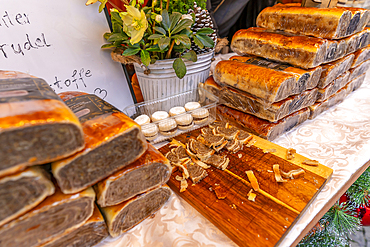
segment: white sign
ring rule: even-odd
[[[85,0],[65,0],[61,1],[39,0],[0,0],[0,70],[10,70],[24,72],[44,79],[57,93],[68,91],[81,91],[94,94],[104,99],[121,110],[134,102],[132,98],[121,64],[113,61],[110,55],[110,50],[103,50],[99,47],[105,43],[103,34],[109,31],[108,23],[104,14],[98,12],[99,3],[85,7]]]

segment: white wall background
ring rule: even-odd
[[[64,0],[60,1],[40,0],[0,0],[0,70],[11,70],[25,72],[44,79],[57,93],[67,91],[81,91],[95,94],[121,109],[133,103],[132,97],[121,64],[112,61],[109,50],[102,50],[100,46],[106,42],[102,35],[110,30],[104,13],[98,13],[99,3],[85,7],[85,0]]]

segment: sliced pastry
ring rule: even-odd
[[[220,135],[224,137],[228,140],[232,140],[236,139],[237,135],[239,134],[239,130],[238,130],[234,128],[216,127],[213,131],[214,134],[216,135]]]
[[[196,155],[196,157],[197,157],[202,160],[207,158],[215,153],[215,151],[204,144],[197,140],[191,139],[189,143],[189,148],[192,153]]]
[[[218,169],[225,170],[227,167],[229,163],[229,158],[225,157],[227,156],[215,155],[213,155],[203,160],[203,162],[214,167]]]
[[[217,146],[213,146],[213,149],[217,152],[218,152],[224,148],[228,143],[227,139],[226,141],[225,139],[224,142]]]
[[[204,144],[209,147],[212,147],[220,145],[224,142],[224,137],[222,136],[210,134],[205,134],[207,135],[201,135],[197,137],[197,141],[198,140]]]
[[[208,174],[205,169],[204,169],[200,166],[194,163],[190,163],[187,167],[187,169],[189,173],[189,175],[193,183],[195,184],[199,182],[208,175]]]
[[[218,122],[214,122],[210,124],[209,123],[209,127],[213,129],[217,127],[223,127],[227,128],[229,124],[226,122],[216,121]]]

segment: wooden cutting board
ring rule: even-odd
[[[175,179],[176,175],[182,176],[179,170],[173,173],[168,183],[171,189],[190,204],[238,245],[243,246],[274,246],[288,233],[292,226],[321,190],[332,175],[332,169],[320,164],[316,167],[300,164],[308,158],[296,154],[293,160],[286,160],[286,149],[259,137],[253,136],[256,141],[250,148],[244,145],[244,149],[234,154],[224,149],[219,154],[226,155],[231,160],[225,171],[214,168],[207,169],[208,176],[194,186],[189,178],[187,191],[180,193],[180,182]],[[305,170],[305,174],[301,177],[296,179],[288,179],[288,182],[276,183],[272,166],[275,164],[279,164],[282,171],[288,171],[301,168]],[[254,202],[248,200],[247,194],[252,189],[245,171],[252,170],[259,183],[260,188]],[[176,140],[186,143],[191,138],[196,138],[200,133],[200,129],[175,137]],[[226,199],[218,199],[213,190],[226,189]],[[159,149],[164,154],[171,150],[168,144]],[[275,153],[264,153],[265,149],[276,149]]]

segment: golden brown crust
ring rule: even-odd
[[[279,101],[293,94],[291,90],[296,82],[294,75],[282,72],[278,72],[273,70],[254,65],[247,64],[236,61],[220,61],[216,66],[214,73],[214,78],[217,83],[225,84],[243,91],[269,102],[274,102]]]
[[[275,30],[282,30],[293,33],[325,38],[332,39],[338,39],[346,36],[347,28],[351,19],[352,13],[346,9],[332,8],[324,8],[304,7],[289,5],[277,4],[277,5],[263,9],[258,16],[256,22],[257,26]]]
[[[312,68],[319,65],[325,61],[327,46],[327,41],[323,39],[305,36],[300,36],[279,32],[272,32],[264,28],[252,27],[251,28],[239,30],[233,36],[231,44],[231,49],[239,55],[244,55],[249,54],[259,56],[276,61],[287,63],[304,68]]]
[[[69,156],[83,149],[83,136],[82,127],[78,119],[75,115],[61,100],[55,99],[31,99],[26,101],[18,101],[3,103],[0,104],[0,134],[13,131],[18,131],[30,130],[34,127],[53,126],[56,124],[67,124],[71,126],[75,129],[80,132],[79,138],[76,137],[80,142],[76,148],[67,152],[58,152],[57,155],[44,155],[48,157],[41,159],[38,155],[36,151],[29,157],[27,161],[19,163],[17,165],[4,169],[0,171],[0,177],[14,173],[23,169],[28,166],[42,164],[55,161]],[[32,81],[36,77],[19,72],[11,71],[0,71],[0,79],[17,79],[28,78]],[[49,150],[56,149],[64,150],[59,147],[50,147]],[[25,142],[22,146],[27,146]]]
[[[69,157],[52,163],[52,171],[54,176],[57,180],[59,185],[64,193],[74,193],[93,185],[100,180],[108,176],[114,172],[127,165],[144,153],[147,148],[147,143],[140,129],[140,125],[121,112],[113,111],[102,115],[98,115],[82,123],[83,133],[84,131],[85,148],[79,152]],[[127,143],[140,143],[141,153],[132,160],[124,162],[112,161],[103,169],[102,165],[96,165],[95,169],[101,169],[100,174],[92,170],[91,173],[87,170],[83,175],[91,174],[95,178],[88,182],[90,183],[85,183],[83,187],[76,188],[72,185],[67,185],[71,188],[67,188],[61,183],[70,181],[70,179],[60,174],[61,170],[80,157],[89,155],[102,146],[113,142],[118,138],[123,138],[125,134],[129,133],[133,134],[136,129],[138,134],[131,139],[123,141],[115,147],[117,150],[119,145],[127,145]],[[70,100],[72,98],[88,94],[81,92],[66,92],[59,94],[64,100]],[[114,160],[114,157],[119,157],[114,151],[110,154],[109,159]],[[138,153],[139,150],[132,150]],[[108,168],[111,164],[110,170],[109,172]],[[97,161],[90,161],[93,163]]]
[[[284,72],[291,73],[295,76],[298,83],[302,85],[301,89],[295,92],[300,94],[303,90],[310,89],[316,87],[318,80],[316,73],[321,73],[316,70],[322,70],[319,66],[315,68],[311,69],[304,69],[292,66],[288,64],[281,63],[275,62],[259,57],[251,55],[247,55],[241,56],[236,55],[229,58],[229,60],[236,61],[244,62],[245,63],[252,64],[268,68],[278,71],[282,71]]]

